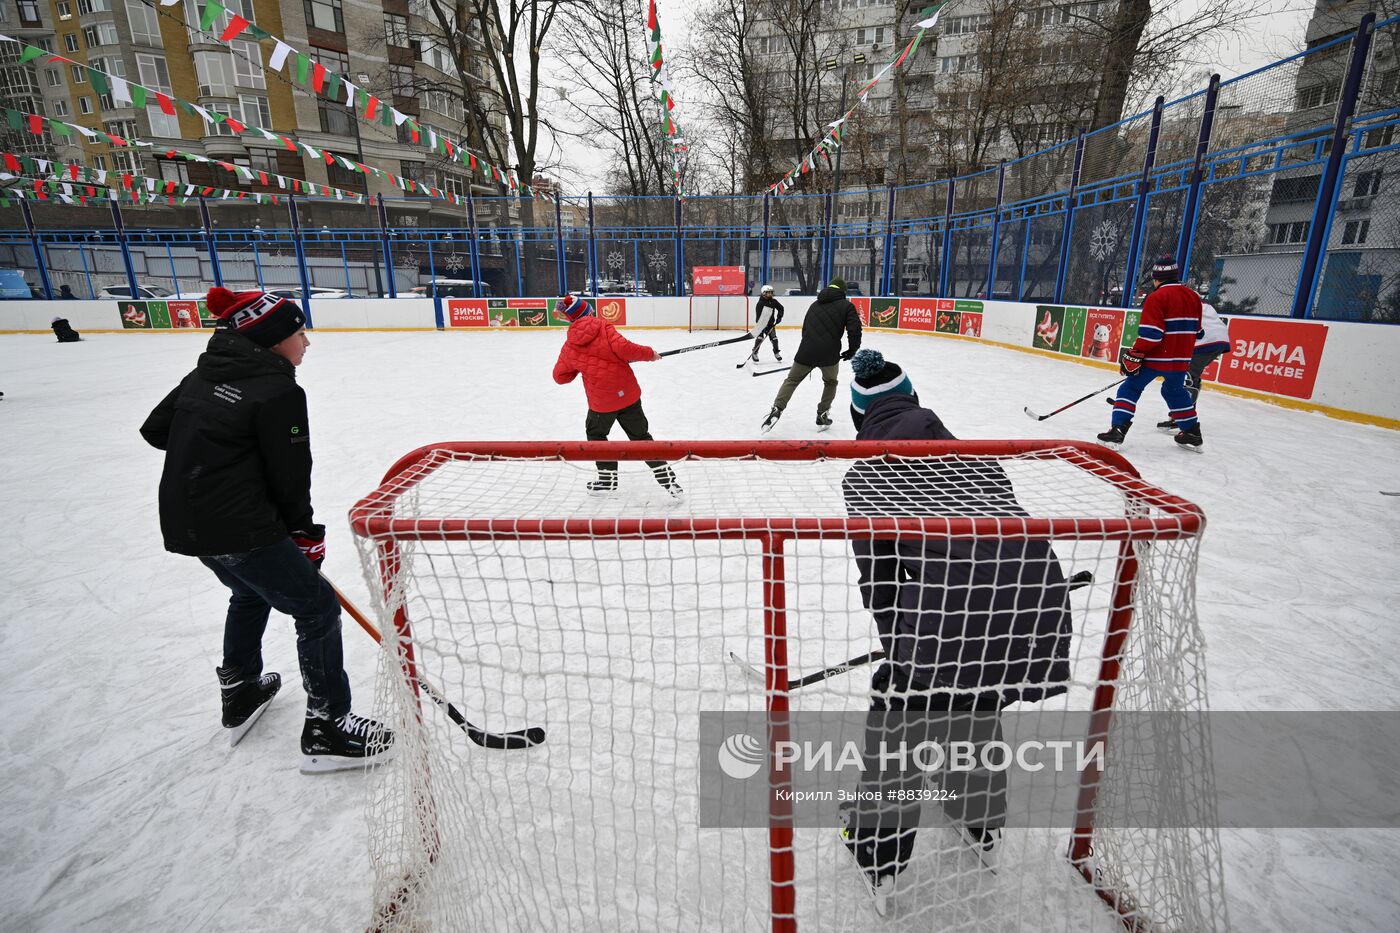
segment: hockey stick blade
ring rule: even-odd
[[[1391,491],[1379,490],[1380,494],[1384,496],[1400,496],[1400,491]]]
[[[751,376],[756,377],[769,375],[779,373],[785,373],[790,371],[790,366],[762,371],[755,371],[751,372]]]
[[[504,732],[493,732],[484,730],[470,722],[458,709],[432,686],[419,676],[418,685],[434,703],[445,711],[449,717],[468,737],[475,744],[481,747],[495,749],[520,749],[533,747],[545,742],[545,730],[538,726]],[[342,607],[377,643],[382,643],[382,637],[379,631],[334,583],[322,573],[321,577],[330,585]]]
[[[1043,415],[1037,415],[1028,406],[1022,409],[1026,415],[1036,421],[1043,421],[1055,415],[1103,393],[1121,384],[1125,379],[1120,378],[1114,382],[1050,412]]]
[[[760,682],[764,681],[763,673],[756,668],[749,664],[733,651],[729,651],[729,659],[738,666],[740,670],[748,676]]]

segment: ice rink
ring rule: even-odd
[[[136,432],[148,412],[193,365],[204,341],[194,334],[97,334],[76,345],[34,335],[0,336],[0,500],[4,523],[0,615],[4,808],[0,820],[0,928],[8,930],[351,930],[363,928],[371,908],[362,774],[304,775],[297,770],[302,707],[291,620],[274,618],[265,645],[267,668],[284,673],[284,693],[243,743],[231,750],[221,728],[215,677],[226,592],[198,562],[163,551],[154,504],[162,459]],[[1219,710],[1400,710],[1400,500],[1378,492],[1400,489],[1400,434],[1206,390],[1200,399],[1205,455],[1186,454],[1151,426],[1166,410],[1151,388],[1123,452],[1151,482],[1200,503],[1209,517],[1199,574],[1199,614],[1206,634],[1212,708]],[[298,377],[309,396],[316,516],[329,527],[326,573],[360,601],[366,596],[345,513],[399,455],[434,440],[582,438],[586,406],[580,384],[557,387],[549,376],[563,333],[529,332],[316,334]],[[1233,930],[1400,930],[1400,832],[1394,831],[1224,831],[1226,888]],[[905,368],[921,398],[961,438],[1091,438],[1108,425],[1108,407],[1095,399],[1041,424],[1025,418],[1023,405],[1047,411],[1110,380],[1108,371],[955,339],[867,332],[868,343]],[[781,380],[734,369],[745,349],[725,347],[635,366],[657,439],[753,438]],[[360,712],[369,712],[377,649],[347,618],[346,662]],[[818,382],[803,384],[771,439],[814,437]],[[633,331],[627,336],[662,350],[705,341],[706,334]],[[829,438],[852,438],[845,370]],[[784,350],[796,350],[797,334],[783,331]]]

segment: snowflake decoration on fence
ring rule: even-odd
[[[452,273],[457,273],[463,270],[464,266],[464,262],[462,258],[459,254],[453,253],[446,258],[445,263],[445,268]]]
[[[1106,261],[1114,254],[1119,238],[1119,231],[1117,225],[1111,221],[1105,220],[1096,226],[1091,233],[1089,247],[1090,255],[1095,259],[1101,262]]]
[[[607,254],[606,265],[616,272],[620,272],[625,264],[625,259],[621,251],[612,251]]]
[[[666,272],[670,259],[664,254],[659,252],[655,252],[648,255],[647,260],[647,264],[651,268],[654,275],[659,278]]]

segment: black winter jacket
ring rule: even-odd
[[[861,344],[861,325],[856,306],[846,298],[844,290],[829,285],[819,293],[817,299],[809,308],[803,323],[801,343],[794,357],[795,362],[808,366],[818,367],[836,364],[841,359],[841,336],[844,329],[849,345],[848,352],[853,355]]]
[[[1002,702],[1037,701],[1067,691],[1071,626],[1066,580],[1051,545],[1046,541],[988,540],[973,541],[907,537],[900,540],[852,540],[863,603],[875,618],[881,644],[894,666],[894,682],[909,682],[919,689],[942,687],[968,693],[997,693]],[[855,463],[843,478],[843,492],[850,516],[931,516],[952,515],[1027,517],[1004,470],[994,462],[960,461],[953,463],[872,460]],[[881,397],[869,407],[857,440],[955,439],[934,412],[920,407],[913,396]]]
[[[159,490],[160,521],[166,548],[174,553],[203,556],[245,552],[274,543],[294,531],[314,530],[310,498],[311,458],[305,394],[295,381],[295,368],[287,360],[236,333],[219,330],[211,338],[195,369],[159,403],[139,430],[148,443],[167,452]]]

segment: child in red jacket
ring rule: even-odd
[[[553,371],[553,377],[557,384],[567,384],[581,373],[589,406],[586,422],[586,436],[589,441],[606,441],[614,423],[620,424],[631,441],[653,441],[641,402],[641,390],[631,369],[630,363],[662,359],[652,348],[633,343],[621,335],[612,324],[598,318],[587,302],[572,295],[567,295],[557,302],[556,310],[570,321],[568,333]],[[590,494],[603,495],[616,491],[618,483],[617,461],[598,461],[599,478],[586,484]],[[674,473],[665,461],[646,461],[660,485],[675,497],[683,493]]]
[[[1131,348],[1120,355],[1120,372],[1127,378],[1121,383],[1115,400],[1110,430],[1096,435],[1099,441],[1115,449],[1122,444],[1131,425],[1139,397],[1148,384],[1160,377],[1162,381],[1161,393],[1169,408],[1169,414],[1178,429],[1174,441],[1184,449],[1200,451],[1203,441],[1194,401],[1185,384],[1202,318],[1202,301],[1195,291],[1179,282],[1180,269],[1175,257],[1167,255],[1154,262],[1151,274],[1156,287],[1143,304],[1137,339]]]

